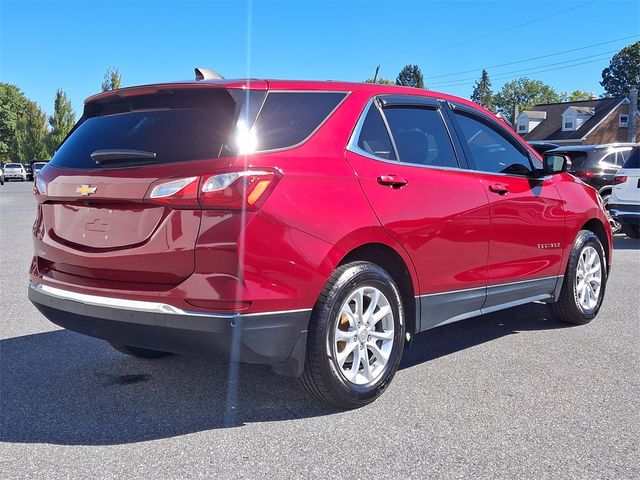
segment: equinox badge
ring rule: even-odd
[[[77,193],[83,196],[88,196],[92,194],[94,194],[97,189],[97,187],[96,186],[88,185],[80,185],[76,187],[76,193]]]

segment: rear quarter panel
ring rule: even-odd
[[[394,249],[403,259],[411,274],[414,287],[418,288],[415,270],[406,251],[385,232],[374,213],[361,188],[355,173],[345,158],[345,149],[356,122],[373,92],[367,90],[351,92],[339,107],[310,139],[295,148],[236,158],[236,165],[243,163],[247,165],[279,168],[284,173],[277,186],[260,209],[260,214],[277,222],[333,245],[328,255],[333,270],[345,255],[359,246],[370,243],[382,243]],[[317,298],[329,275],[320,283],[306,284],[313,298]],[[319,260],[313,259],[312,264]]]

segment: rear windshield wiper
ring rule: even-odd
[[[95,151],[90,155],[96,164],[100,165],[108,163],[121,163],[124,161],[130,160],[134,162],[147,161],[155,161],[157,156],[155,152],[144,151],[140,150],[122,149],[104,149]]]

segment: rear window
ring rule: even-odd
[[[299,144],[308,138],[324,121],[346,95],[342,92],[269,92],[253,128],[257,142],[256,150],[261,151],[285,148]]]
[[[625,162],[623,168],[628,169],[640,169],[640,148],[634,148],[632,152]]]
[[[8,163],[10,164],[6,164],[5,168],[21,168],[22,166],[22,164],[16,163]]]
[[[253,115],[252,122],[257,110],[253,104],[261,104],[265,93],[256,91],[251,93],[222,89],[200,90],[162,90],[156,94],[127,97],[109,97],[86,106],[83,117],[57,151],[50,163],[58,167],[81,169],[109,168],[154,163],[167,163],[216,158],[231,154],[231,143],[230,134],[240,116]],[[124,158],[99,165],[90,157],[96,150],[134,150],[156,153],[152,162]]]

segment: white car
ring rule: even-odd
[[[34,162],[32,166],[33,176],[34,182],[38,174],[42,169],[42,168],[46,166],[48,162]]]
[[[609,202],[609,206],[611,215],[620,222],[623,232],[628,236],[635,239],[640,238],[640,147],[635,147],[623,166],[614,177],[612,193]]]
[[[7,163],[4,168],[4,177],[6,181],[14,179],[17,179],[21,181],[27,181],[27,173],[25,167],[20,163]]]

